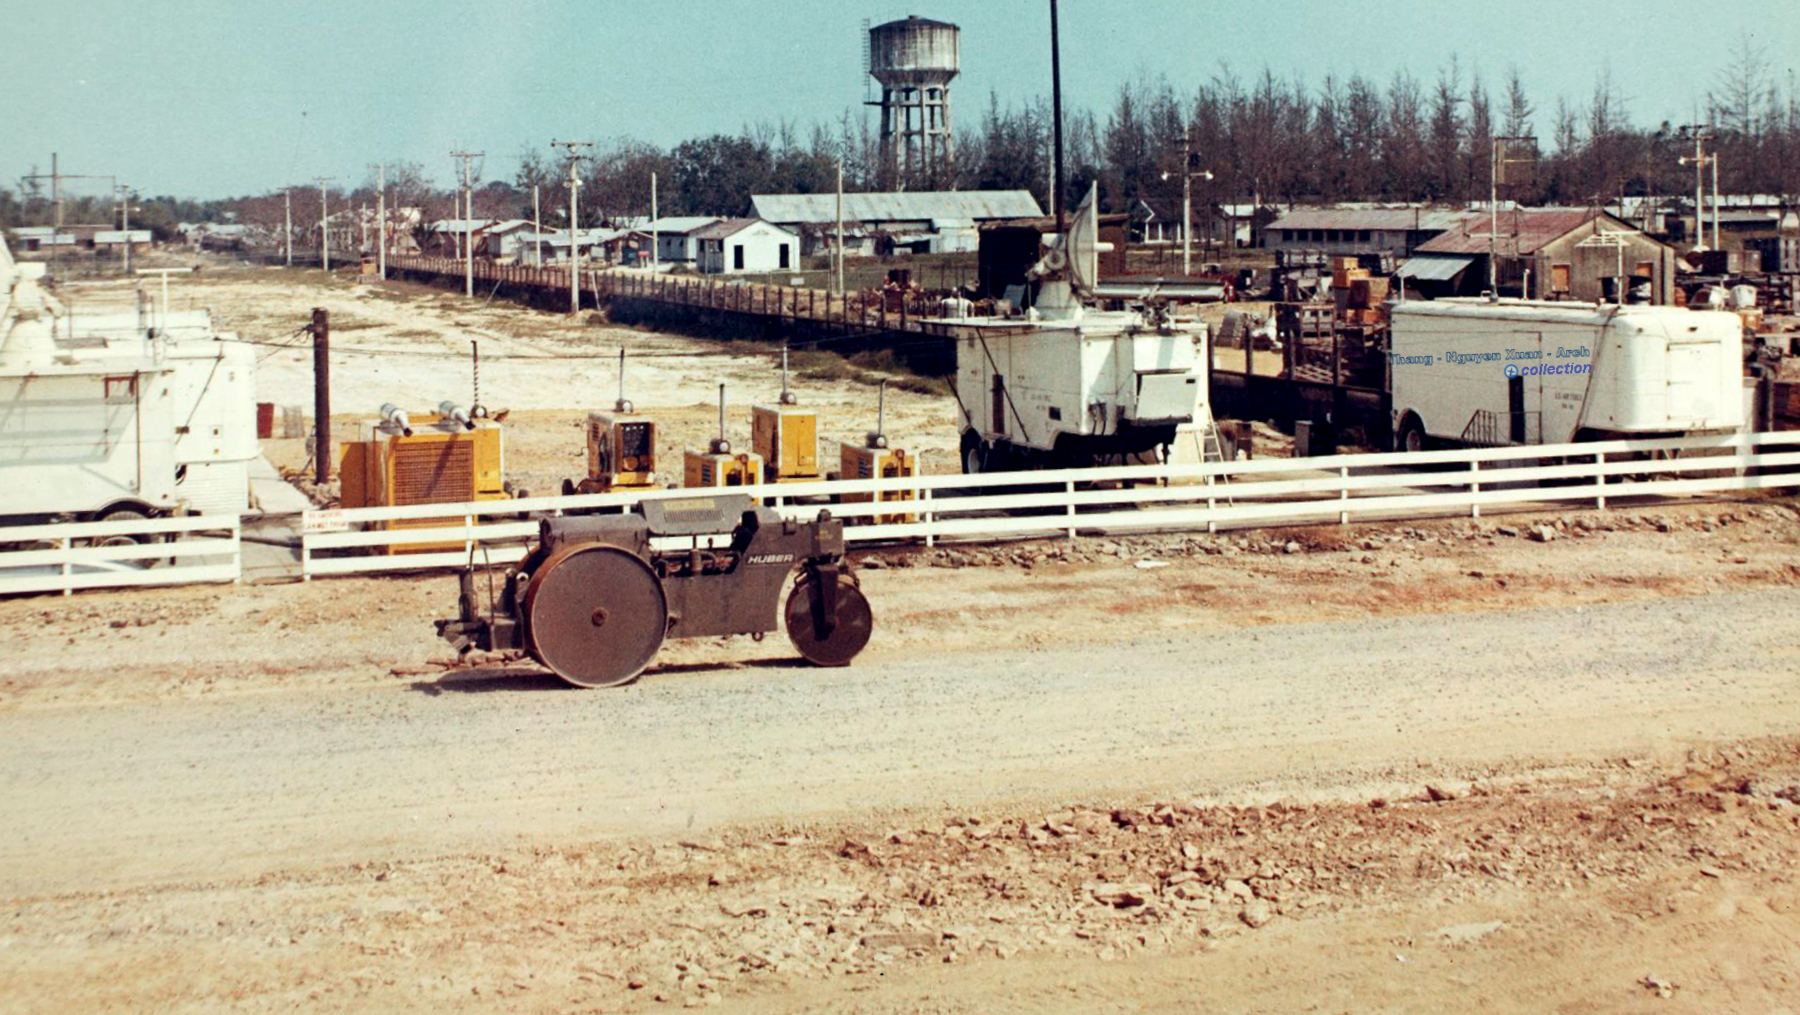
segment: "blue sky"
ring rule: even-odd
[[[963,70],[951,93],[958,124],[975,124],[992,91],[1005,103],[1048,93],[1047,0],[934,0],[930,3],[716,0],[320,0],[284,4],[270,1],[0,0],[0,23],[10,44],[0,68],[0,180],[10,185],[60,151],[64,172],[115,175],[144,193],[210,197],[255,193],[325,175],[354,185],[381,159],[416,159],[440,185],[452,177],[451,149],[486,150],[486,177],[511,177],[520,149],[556,138],[631,136],[663,146],[757,121],[834,122],[847,108],[862,115],[861,26],[915,14],[961,25]],[[1104,114],[1123,80],[1161,77],[1186,94],[1227,65],[1247,79],[1267,65],[1284,77],[1364,74],[1383,82],[1401,68],[1429,83],[1453,55],[1497,90],[1509,67],[1517,64],[1539,113],[1538,133],[1547,136],[1557,96],[1585,102],[1602,67],[1608,67],[1634,121],[1690,118],[1744,39],[1764,50],[1777,80],[1788,83],[1800,57],[1800,6],[1793,0],[1739,0],[1726,18],[1692,3],[1516,0],[1500,5],[1403,0],[1359,7],[1338,1],[1261,4],[1207,0],[1061,0],[1066,102]]]

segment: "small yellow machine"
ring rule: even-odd
[[[725,386],[722,382],[719,387],[720,395],[718,435],[709,442],[708,450],[704,452],[689,447],[684,454],[684,488],[716,488],[758,485],[763,479],[763,458],[754,452],[734,454],[726,435],[726,417]]]
[[[589,411],[586,422],[587,476],[578,482],[564,480],[564,494],[653,489],[656,485],[657,448],[657,425],[654,420],[637,414],[634,405],[624,397],[624,366],[625,352],[622,347],[619,354],[619,394],[611,413]]]
[[[345,508],[482,501],[509,498],[504,479],[503,428],[496,422],[471,416],[470,411],[444,400],[435,414],[421,415],[416,428],[410,415],[391,402],[380,407],[381,419],[363,423],[360,440],[344,442],[340,463],[341,503]],[[404,519],[373,524],[383,528],[411,528],[439,526],[453,519]],[[440,550],[456,544],[432,543],[390,547],[392,553]]]
[[[863,444],[841,443],[841,477],[846,480],[910,477],[919,475],[919,459],[905,448],[890,447],[884,432],[885,420],[885,395],[886,383],[884,379],[879,392],[877,429],[866,434]],[[869,521],[875,524],[901,524],[917,520],[913,514],[872,515]],[[913,491],[894,491],[880,493],[880,501],[911,501],[916,497]],[[843,494],[843,503],[862,503],[870,501],[875,494]]]
[[[787,351],[784,347],[782,354],[782,388],[777,404],[772,406],[753,405],[751,415],[753,451],[762,458],[764,465],[764,481],[774,483],[815,481],[820,479],[817,410],[798,407],[796,398],[788,386]]]

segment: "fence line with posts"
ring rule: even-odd
[[[1567,506],[1603,507],[1622,500],[1800,487],[1800,431],[1524,447],[1476,448],[1405,454],[1375,454],[974,475],[940,475],[751,486],[718,490],[675,489],[518,500],[308,511],[301,540],[304,577],[504,565],[518,561],[537,532],[536,515],[628,510],[639,501],[701,497],[724,492],[749,492],[788,518],[805,519],[825,510],[846,521],[846,539],[853,544],[996,540],[1027,537],[1131,534],[1481,514],[1491,509]]]
[[[88,522],[72,522],[0,527],[0,594],[59,592],[66,596],[77,590],[241,581],[241,519],[235,514]]]

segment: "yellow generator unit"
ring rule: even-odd
[[[685,454],[684,488],[710,488],[752,486],[760,484],[763,468],[763,459],[754,453],[739,454],[704,452],[688,448]]]
[[[731,445],[726,436],[726,417],[725,384],[721,383],[719,389],[718,433],[704,452],[692,448],[686,449],[684,457],[684,488],[714,488],[758,485],[762,482],[764,467],[763,458],[756,453],[733,453]]]
[[[360,440],[345,442],[340,463],[341,503],[345,508],[467,502],[508,498],[504,482],[503,431],[500,425],[485,419],[472,419],[467,411],[447,401],[439,405],[439,413],[421,415],[416,429],[409,414],[390,403],[382,406],[380,420],[363,423]],[[370,526],[393,529],[431,527],[460,522],[456,517],[375,522]],[[393,553],[432,551],[463,545],[459,542],[404,545],[390,548]]]
[[[884,432],[885,418],[885,380],[879,392],[877,429],[866,435],[862,445],[845,442],[841,445],[841,479],[850,480],[908,477],[918,476],[920,471],[918,458],[907,449],[889,446]],[[871,515],[870,522],[876,524],[901,524],[916,521],[914,514]],[[882,492],[879,496],[882,502],[915,500],[914,491]],[[867,503],[876,495],[868,493],[843,494],[843,503]]]
[[[764,460],[765,481],[773,483],[815,481],[821,478],[819,466],[817,410],[789,404],[780,404],[773,406],[753,406],[751,415],[753,451]]]
[[[628,409],[616,413],[588,412],[586,425],[587,477],[564,492],[599,493],[621,490],[655,489],[657,460],[657,424],[649,418],[636,415]]]

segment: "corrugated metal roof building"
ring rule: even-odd
[[[1455,225],[1465,213],[1459,211],[1422,207],[1374,208],[1317,207],[1292,209],[1278,217],[1262,230],[1263,246],[1268,249],[1319,250],[1331,255],[1345,255],[1385,252],[1406,256],[1423,243]]]
[[[851,253],[878,253],[883,245],[918,252],[938,252],[975,249],[977,227],[991,221],[1038,218],[1044,214],[1028,190],[996,190],[992,191],[940,191],[847,193],[842,196],[847,251]],[[753,214],[801,234],[808,253],[817,247],[828,247],[835,234],[837,194],[752,195]]]

